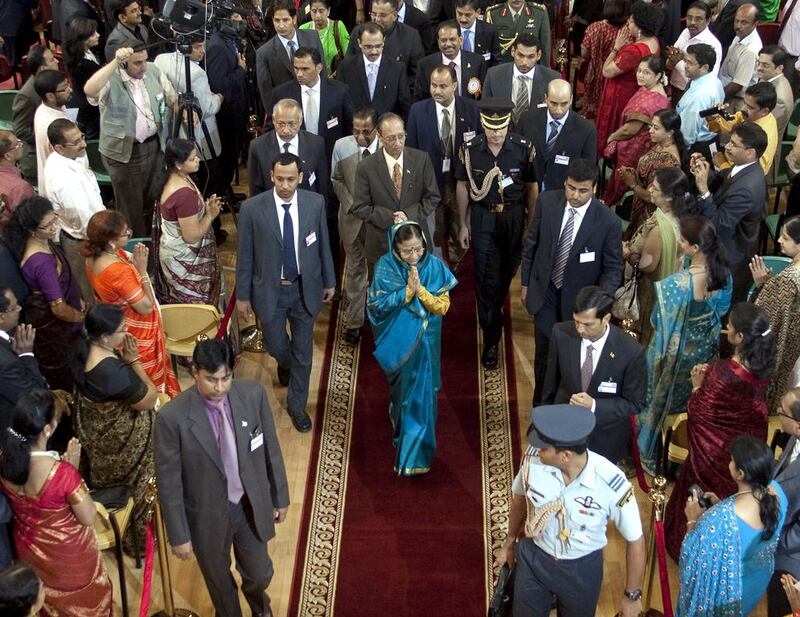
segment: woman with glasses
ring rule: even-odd
[[[397,219],[388,232],[390,251],[377,260],[369,293],[367,312],[374,334],[376,347],[374,355],[387,376],[390,388],[390,417],[394,428],[393,441],[396,451],[394,470],[397,474],[406,476],[424,474],[430,470],[435,451],[435,429],[438,391],[440,387],[441,322],[450,305],[449,292],[458,283],[443,261],[426,251],[422,230],[416,222]]]
[[[69,21],[62,45],[64,64],[67,71],[72,78],[73,90],[72,98],[67,107],[78,107],[77,123],[81,130],[86,134],[86,138],[91,140],[99,138],[99,124],[100,118],[99,107],[89,104],[83,89],[87,81],[101,66],[100,61],[92,50],[98,45],[100,38],[95,21],[84,17],[75,17]]]
[[[87,259],[87,274],[98,302],[122,305],[124,311],[126,329],[136,340],[142,365],[144,370],[159,392],[165,392],[172,398],[181,392],[167,352],[165,339],[156,297],[147,270],[149,250],[142,244],[137,244],[132,254],[123,249],[132,235],[124,214],[114,210],[106,210],[93,215],[87,227],[87,241],[82,249]]]
[[[93,489],[98,489],[124,485],[130,488],[135,500],[134,523],[139,544],[138,549],[142,549],[145,537],[147,481],[154,475],[152,439],[158,393],[155,386],[143,368],[136,340],[126,330],[124,308],[114,304],[96,304],[86,314],[85,327],[72,355],[70,363],[77,391],[75,421],[76,433],[88,457],[91,472],[90,483]],[[130,554],[134,546],[132,533],[126,533],[123,545]]]
[[[71,391],[73,383],[66,359],[77,339],[84,316],[84,305],[77,282],[73,275],[66,257],[56,241],[60,233],[59,221],[50,201],[41,197],[32,197],[22,201],[12,216],[4,232],[5,243],[20,265],[20,271],[30,291],[24,306],[26,320],[37,330],[33,349],[41,371],[51,388]]]
[[[734,305],[728,316],[727,339],[733,348],[733,357],[695,366],[691,370],[692,393],[687,403],[689,455],[681,470],[666,509],[666,540],[668,552],[677,559],[686,529],[685,520],[682,513],[691,486],[695,484],[724,498],[736,492],[736,484],[729,474],[726,448],[729,442],[738,435],[747,434],[766,442],[768,410],[766,400],[767,386],[775,366],[774,352],[775,340],[766,312],[753,304],[743,302]]]

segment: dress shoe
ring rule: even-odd
[[[310,417],[305,411],[306,410],[295,411],[288,409],[288,413],[296,430],[302,433],[310,431],[312,427],[312,423]]]
[[[343,340],[347,343],[353,345],[357,345],[361,337],[361,333],[360,328],[346,328],[342,336]]]
[[[488,370],[493,370],[498,368],[498,353],[497,344],[486,346],[483,351],[481,361],[483,367]]]
[[[278,379],[280,385],[285,387],[289,385],[290,377],[290,369],[282,367],[281,365],[278,365],[277,371]]]

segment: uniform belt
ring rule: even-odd
[[[489,204],[484,201],[477,202],[479,205],[490,212],[495,213],[503,212],[519,205],[523,202],[520,200],[505,200],[502,202],[498,202],[491,204]]]
[[[299,275],[296,279],[292,280],[284,279],[280,279],[280,285],[283,286],[291,286],[299,282],[301,280],[300,279]]]

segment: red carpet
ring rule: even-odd
[[[503,539],[513,467],[511,461],[517,439],[516,422],[509,422],[509,392],[514,393],[513,376],[507,381],[503,371],[492,371],[480,382],[478,334],[472,264],[469,255],[458,274],[459,286],[451,292],[451,309],[444,318],[442,352],[442,388],[439,394],[436,457],[428,474],[410,479],[393,474],[394,453],[388,409],[388,383],[372,355],[373,343],[369,334],[362,339],[360,357],[353,357],[348,345],[337,343],[331,347],[331,370],[323,372],[327,393],[318,411],[314,449],[320,459],[311,465],[289,615],[333,615],[337,617],[446,615],[473,616],[485,615],[488,589],[487,566],[493,549]],[[357,368],[355,394],[341,378]],[[496,431],[508,433],[497,438]]]

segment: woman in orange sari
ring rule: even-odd
[[[53,396],[48,390],[33,390],[22,397],[15,407],[11,425],[0,432],[0,489],[7,497],[14,515],[14,539],[17,556],[33,568],[44,586],[45,602],[41,615],[52,617],[64,615],[87,617],[110,617],[112,613],[112,588],[98,549],[93,528],[96,512],[95,505],[75,466],[80,458],[80,444],[73,438],[63,458],[47,449],[47,441],[58,424]]]
[[[84,254],[87,258],[87,274],[98,303],[120,304],[124,307],[126,331],[136,338],[139,351],[139,357],[145,372],[159,392],[166,392],[172,399],[181,392],[167,352],[160,314],[154,292],[147,271],[148,248],[141,244],[137,244],[132,255],[123,249],[131,234],[125,218],[119,211],[107,210],[97,213],[91,218],[87,227],[87,241],[84,246]]]

